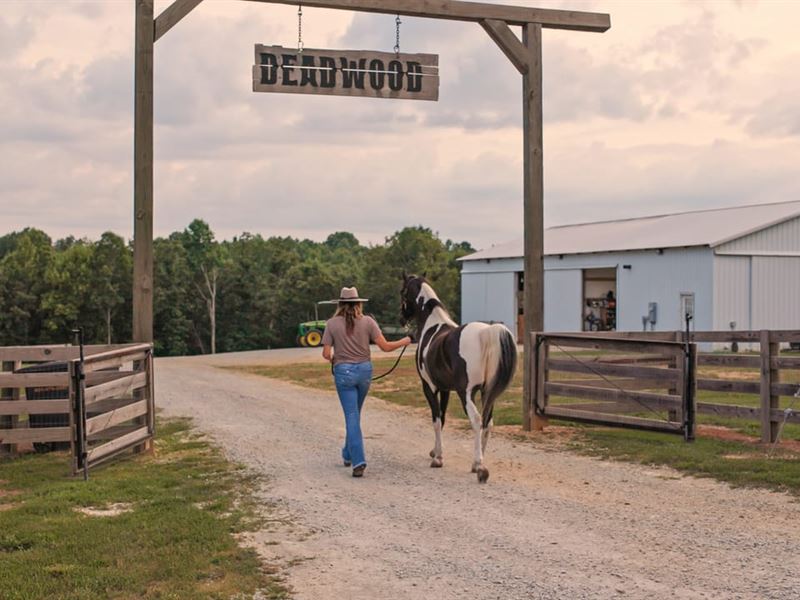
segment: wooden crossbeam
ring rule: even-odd
[[[537,23],[546,28],[594,32],[604,32],[610,28],[610,16],[605,13],[598,13],[522,7],[455,0],[442,0],[435,2],[427,0],[245,0],[247,1],[290,5],[367,12],[472,22],[480,22],[486,20],[504,21],[510,25],[521,26],[530,23]]]
[[[529,54],[525,46],[517,37],[505,22],[496,20],[484,20],[480,23],[490,37],[499,47],[521,74],[524,75],[528,73],[530,68]]]
[[[168,7],[155,19],[154,30],[154,41],[156,41],[161,37],[195,8],[203,0],[176,0]]]

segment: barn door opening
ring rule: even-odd
[[[584,331],[611,331],[616,330],[617,316],[617,267],[608,268],[592,268],[583,270],[583,313],[582,322]]]

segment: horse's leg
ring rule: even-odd
[[[439,398],[439,418],[434,420],[435,443],[434,448],[430,453],[432,460],[431,467],[441,467],[443,463],[442,431],[445,423],[445,416],[449,399],[449,390],[440,390],[438,394]]]
[[[435,440],[434,447],[430,453],[432,460],[430,466],[435,468],[442,467],[443,463],[442,458],[441,429],[442,431],[441,407],[437,395],[426,382],[423,382],[423,390],[431,410]]]
[[[474,441],[474,448],[472,468],[472,472],[477,473],[480,482],[485,482],[488,478],[488,470],[482,464],[483,460],[482,445],[481,441],[482,437],[482,419],[475,403],[475,399],[479,386],[472,386],[464,394],[462,401],[469,419],[475,436]]]
[[[493,424],[493,402],[490,398],[489,401],[484,400],[482,395],[482,401],[484,401],[483,412],[483,419],[482,423],[483,427],[482,434],[482,451],[485,455],[487,444]]]

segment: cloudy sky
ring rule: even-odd
[[[522,236],[521,77],[477,24],[403,18],[401,50],[440,54],[441,86],[438,103],[252,93],[253,44],[297,44],[297,8],[228,0],[206,0],[155,45],[155,233],[162,236],[184,228],[194,217],[206,220],[221,239],[247,232],[322,240],[336,230],[353,231],[363,243],[378,243],[403,226],[424,224],[445,239],[465,240],[480,248]],[[797,35],[800,3],[788,0],[690,1],[506,1],[510,4],[611,13],[612,28],[605,34],[544,30],[545,222],[546,226],[714,207],[800,200],[800,39]],[[132,236],[133,0],[0,0],[0,234],[34,225],[56,238],[70,234],[96,239],[105,229]],[[394,17],[305,8],[302,39],[306,47],[392,51],[394,44]],[[170,3],[156,0],[156,14]]]

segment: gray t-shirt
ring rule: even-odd
[[[346,328],[346,319],[342,316],[335,316],[327,321],[322,340],[322,345],[330,345],[334,347],[334,364],[345,363],[358,363],[370,361],[370,343],[376,341],[382,333],[376,321],[371,317],[365,315],[356,320],[352,334],[348,335]]]

